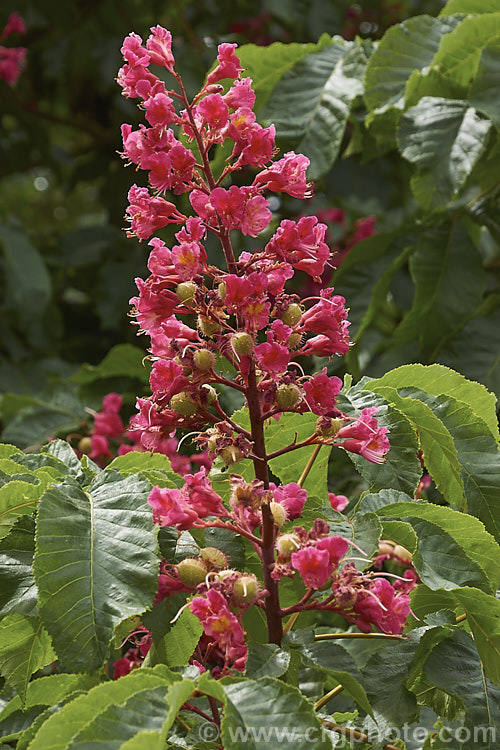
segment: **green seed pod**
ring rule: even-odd
[[[91,452],[92,448],[92,443],[90,437],[84,437],[79,441],[78,446],[78,451],[83,454],[88,454]]]
[[[294,349],[299,346],[301,342],[303,337],[302,334],[295,332],[296,333],[292,333],[290,337],[289,342],[290,349]]]
[[[290,409],[297,405],[301,401],[302,397],[301,391],[296,385],[290,384],[281,385],[277,388],[276,397],[276,401],[278,405],[286,409]]]
[[[285,534],[279,537],[276,542],[276,547],[279,554],[281,558],[286,559],[290,559],[292,554],[293,553],[300,549],[300,538],[295,534],[291,533],[289,534]]]
[[[208,570],[203,561],[198,558],[186,558],[177,565],[177,569],[179,577],[187,586],[194,588],[205,580]]]
[[[227,446],[221,449],[219,456],[223,459],[227,466],[229,466],[238,462],[243,459],[243,455],[241,451],[238,447],[233,445],[234,446]]]
[[[231,344],[233,349],[238,356],[243,356],[251,354],[254,348],[254,341],[251,335],[245,332],[239,332],[234,335],[231,340]]]
[[[218,294],[223,301],[226,297],[226,286],[225,282],[221,282],[218,286]]]
[[[293,327],[299,322],[302,316],[302,310],[300,306],[296,303],[292,303],[282,314],[281,320],[287,325]]]
[[[209,371],[213,369],[215,362],[215,356],[210,350],[206,349],[199,349],[194,352],[193,361],[197,369],[203,372]]]
[[[256,578],[251,575],[243,575],[235,581],[233,591],[233,599],[236,604],[240,605],[250,604],[254,602],[259,593],[259,584]]]
[[[176,289],[176,293],[180,301],[184,303],[188,303],[192,301],[197,288],[197,285],[193,282],[182,282],[178,285]]]
[[[329,419],[329,425],[325,425],[326,420],[324,417],[319,419],[316,425],[317,432],[323,437],[327,438],[335,436],[341,428],[343,424],[343,420],[339,419]]]
[[[227,568],[228,560],[227,556],[218,548],[213,547],[207,547],[200,550],[200,557],[210,570]]]
[[[220,324],[209,319],[199,316],[198,319],[198,326],[200,330],[204,335],[208,337],[212,337],[216,332],[220,331]]]
[[[188,417],[193,416],[197,413],[199,404],[186,392],[181,390],[181,392],[172,396],[170,403],[170,407],[175,411],[182,415]]]

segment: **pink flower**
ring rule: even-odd
[[[24,34],[26,31],[26,26],[23,18],[16,12],[12,12],[9,16],[6,25],[3,30],[0,36],[0,40],[4,40],[13,34]]]
[[[111,457],[111,453],[109,449],[109,443],[106,437],[98,434],[95,434],[90,437],[91,443],[91,451],[88,456],[93,459],[103,458],[107,458]]]
[[[353,621],[362,632],[370,632],[372,623],[381,631],[388,634],[398,634],[402,632],[410,610],[410,597],[405,594],[397,594],[392,585],[384,577],[378,577],[372,581],[367,589],[361,589],[353,606],[354,611],[358,617]]]
[[[224,43],[218,46],[218,66],[207,76],[207,83],[211,84],[226,78],[237,78],[243,69],[239,60],[233,52],[238,46],[235,44]]]
[[[336,495],[333,493],[328,493],[328,497],[331,507],[336,511],[340,512],[346,508],[349,503],[349,499],[342,495]]]
[[[326,376],[326,366],[321,372],[312,377],[309,381],[305,382],[303,387],[306,400],[313,413],[320,415],[327,415],[335,410],[336,398],[342,388],[342,381],[337,376]]]
[[[270,488],[273,492],[274,501],[281,504],[287,510],[287,517],[290,519],[298,518],[301,514],[307,498],[307,491],[303,489],[297,483],[293,482],[285,485],[281,485],[277,487],[272,483],[270,483]]]
[[[232,109],[235,110],[242,107],[252,110],[255,102],[255,93],[252,88],[252,81],[249,77],[244,79],[236,80],[233,85],[224,96],[225,103]]]
[[[141,166],[149,170],[149,178],[151,185],[161,191],[172,190],[175,194],[179,194],[190,189],[190,185],[196,160],[193,153],[174,138],[172,136],[170,148],[156,153],[144,159]]]
[[[168,403],[172,396],[182,391],[189,385],[189,381],[187,377],[183,375],[183,367],[173,360],[165,360],[161,359],[154,362],[150,377],[150,384],[155,400],[158,402]]]
[[[181,490],[177,489],[162,488],[154,486],[149,496],[148,502],[153,509],[153,518],[154,522],[162,526],[175,526],[180,530],[186,530],[192,528],[194,524],[198,519],[198,515],[194,509],[188,504],[187,498]]]
[[[333,566],[337,567],[341,559],[347,552],[349,548],[349,544],[347,540],[339,536],[335,536],[331,537],[324,537],[316,542],[316,549],[325,550],[329,553],[329,559]]]
[[[145,115],[149,123],[154,126],[167,127],[176,121],[176,113],[174,108],[172,99],[164,93],[158,93],[147,99],[144,105]]]
[[[228,105],[221,95],[217,93],[206,96],[206,97],[201,100],[197,107],[197,111],[204,119],[210,128],[222,128],[228,123],[229,113]]]
[[[0,80],[4,80],[9,86],[13,86],[16,84],[24,65],[26,53],[26,49],[21,47],[7,48],[0,45]]]
[[[314,215],[300,218],[297,223],[287,219],[282,221],[275,234],[266,246],[266,251],[288,262],[295,268],[303,271],[314,277],[320,276],[330,255],[330,250],[323,240],[327,229],[326,225],[319,223]]]
[[[203,468],[195,474],[189,474],[185,476],[185,484],[184,491],[188,497],[190,504],[196,511],[200,518],[212,515],[227,515],[227,511],[222,504],[222,499],[212,488],[211,484],[206,475],[208,472]]]
[[[126,212],[131,222],[131,233],[136,235],[140,239],[146,239],[152,235],[156,230],[165,226],[171,223],[181,223],[185,221],[186,217],[180,213],[174,204],[167,201],[162,198],[153,198],[150,194],[147,188],[141,188],[134,184],[130,189],[128,195],[129,205]]]
[[[199,273],[202,268],[200,260],[201,255],[199,243],[182,243],[172,248],[172,258],[174,266],[180,280],[184,281],[191,279]]]
[[[322,291],[320,301],[301,316],[299,331],[311,331],[320,335],[308,340],[301,350],[302,354],[314,353],[320,356],[330,356],[334,354],[346,354],[349,350],[349,345],[347,313],[345,306],[345,300],[343,296],[333,294],[333,288]]]
[[[239,671],[244,671],[247,654],[243,629],[238,619],[230,610],[227,601],[223,595],[214,589],[209,589],[204,597],[194,597],[189,606],[192,613],[196,615],[202,624],[205,634],[211,638],[224,652],[226,661]]]
[[[172,43],[171,32],[158,25],[150,29],[151,33],[146,43],[146,47],[149,53],[150,61],[152,64],[166,67],[172,73],[175,62],[171,47]]]
[[[284,192],[294,197],[303,199],[308,196],[310,189],[310,185],[306,180],[306,170],[310,163],[308,158],[301,154],[297,155],[292,151],[286,153],[282,159],[276,162],[269,168],[260,172],[254,179],[254,185],[265,187],[270,190],[277,192]]]
[[[131,67],[141,66],[145,66],[149,65],[150,57],[147,51],[142,46],[142,38],[132,31],[124,40],[121,52],[125,60],[129,63]]]
[[[174,312],[179,303],[179,299],[175,293],[155,282],[155,277],[152,277],[146,282],[139,278],[135,280],[139,291],[139,296],[131,298],[130,302],[134,307],[134,314],[142,330],[149,332],[160,327],[163,321],[173,315]]]
[[[390,444],[386,435],[389,431],[388,428],[379,426],[377,421],[373,415],[378,411],[377,407],[370,407],[362,410],[360,417],[358,419],[343,427],[337,432],[335,438],[344,440],[340,445],[347,450],[361,455],[372,463],[382,463],[386,454],[390,448]]]
[[[328,550],[315,547],[305,547],[292,554],[291,558],[293,567],[298,571],[307,587],[318,589],[324,585],[333,572],[333,567]]]
[[[287,369],[290,357],[290,352],[287,347],[277,343],[273,343],[265,342],[255,347],[254,352],[260,368],[266,372],[274,374],[284,373]]]

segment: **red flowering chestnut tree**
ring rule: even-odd
[[[0,645],[7,695],[0,722],[6,730],[4,741],[32,750],[102,746],[106,748],[255,748],[414,747],[417,731],[424,747],[494,748],[498,726],[500,606],[495,594],[500,575],[497,487],[500,475],[495,399],[485,388],[442,366],[407,365],[355,384],[332,375],[332,362],[351,350],[347,301],[325,282],[335,261],[327,241],[327,226],[301,206],[294,218],[275,218],[270,197],[282,193],[304,202],[312,195],[307,156],[277,149],[274,126],[257,122],[254,91],[232,43],[220,44],[215,65],[200,91],[190,99],[177,71],[169,31],[156,25],[145,42],[133,32],[124,40],[118,81],[126,97],[136,100],[148,124],[122,126],[123,159],[145,174],[128,192],[128,234],[149,243],[148,278],[138,280],[131,311],[150,364],[150,393],[140,395],[125,439],[120,394],[109,393],[77,451],[59,439],[31,454],[5,444],[0,452],[0,551],[10,578],[1,596]],[[336,459],[351,460],[361,483],[355,499],[344,496]],[[178,450],[189,440],[196,455],[180,460]],[[432,484],[440,502],[425,495]],[[244,405],[235,411],[230,393]]]

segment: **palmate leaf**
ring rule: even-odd
[[[9,534],[0,541],[0,614],[2,615],[15,612],[28,615],[35,615],[37,608],[37,591],[33,575],[32,566],[34,550],[34,535],[35,531],[34,520],[28,516],[22,516],[17,520]]]
[[[15,480],[5,484],[0,487],[0,539],[7,535],[18,517],[24,515],[30,515],[34,512],[39,500],[46,487],[41,483],[37,484],[30,482]]]
[[[106,658],[114,627],[123,619],[142,612],[151,606],[156,591],[159,562],[150,506],[146,503],[151,484],[137,475],[124,478],[113,472],[102,472],[84,492],[74,480],[68,479],[47,491],[44,495],[38,511],[34,575],[38,587],[41,616],[53,639],[55,649],[62,663],[76,670],[91,671],[99,667]]]
[[[466,573],[468,561],[471,576],[481,574],[473,585],[486,585],[486,590],[495,591],[500,577],[500,548],[491,535],[486,532],[482,523],[469,515],[448,508],[427,503],[397,503],[386,506],[378,511],[378,515],[385,518],[397,518],[409,522],[417,532],[419,554],[415,562],[418,571],[425,583],[431,588],[456,588],[463,584],[457,580],[462,572]],[[430,570],[433,565],[435,570],[441,570],[442,581],[438,584]],[[444,532],[441,544],[439,540],[440,532]]]
[[[424,617],[430,613],[446,610],[455,611],[457,615],[466,614],[468,623],[474,636],[476,647],[489,677],[496,685],[500,685],[500,601],[494,596],[489,595],[475,588],[466,587],[458,588],[448,591],[433,591],[425,585],[419,585],[412,596],[412,611],[420,618]]]
[[[474,108],[468,106],[466,102],[434,96],[425,96],[413,107],[409,109],[402,115],[398,132],[398,142],[401,155],[419,168],[411,180],[412,188],[415,197],[422,207],[429,210],[442,206],[457,195],[488,146],[488,136],[492,128],[492,122],[481,118]]]
[[[320,723],[311,703],[294,687],[276,679],[267,677],[256,680],[244,680],[224,685],[226,701],[221,729],[221,739],[226,750],[240,750],[250,737],[252,750],[271,750],[287,748],[295,750],[326,750],[332,746],[322,733]]]
[[[272,677],[277,678],[282,676],[288,669],[290,662],[290,655],[289,651],[282,649],[276,644],[250,642],[248,645],[248,657],[246,667],[245,675],[250,678],[255,679],[262,677]]]
[[[342,140],[351,104],[354,98],[363,93],[363,78],[368,56],[366,45],[336,39],[326,49],[306,56],[284,75],[274,89],[272,98],[260,112],[260,116],[276,127],[277,136],[293,146],[296,151],[305,154],[311,161],[307,174],[315,180],[329,169],[337,157]]]
[[[458,221],[448,222],[427,230],[418,240],[410,261],[410,271],[415,284],[415,294],[411,310],[405,316],[393,335],[391,342],[391,349],[414,341],[419,345],[424,359],[435,359],[444,342],[473,314],[482,300],[486,285],[486,276],[483,266],[483,261],[466,227]]]
[[[142,730],[161,730],[167,711],[165,696],[168,688],[179,676],[173,675],[163,664],[153,668],[136,670],[118,680],[104,683],[93,688],[87,693],[72,700],[45,721],[30,744],[30,750],[65,750],[69,747],[88,748],[91,741],[101,741],[100,747],[110,750],[119,746]]]
[[[5,615],[0,622],[0,672],[6,679],[7,683],[14,687],[24,702],[28,682],[33,673],[46,666],[55,660],[56,656],[52,646],[50,637],[40,621],[34,618],[18,614]]]
[[[455,739],[457,750],[475,750],[479,747],[483,750],[494,750],[497,746],[496,737],[500,731],[500,689],[491,683],[484,673],[484,669],[475,647],[474,642],[468,634],[458,631],[449,638],[436,646],[431,652],[424,667],[427,678],[435,685],[448,693],[459,697],[465,706],[466,711],[464,724],[470,731],[470,739],[465,739],[465,733],[461,736],[462,741]]]
[[[500,40],[497,39],[483,49],[477,73],[471,89],[469,98],[471,105],[488,116],[499,128],[500,126],[500,104],[498,100],[498,82],[500,75]]]

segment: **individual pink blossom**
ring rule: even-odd
[[[104,397],[101,411],[95,414],[94,419],[94,425],[93,430],[95,435],[100,435],[109,438],[115,438],[123,435],[125,429],[119,413],[122,405],[122,398],[120,394],[114,393],[109,393]]]
[[[132,67],[139,66],[148,66],[150,61],[150,57],[146,49],[142,45],[142,38],[136,33],[132,32],[126,37],[120,50],[124,58]]]
[[[156,403],[168,403],[173,395],[181,392],[190,384],[188,378],[183,373],[183,367],[173,360],[167,360],[161,359],[154,362],[150,377],[150,383]]]
[[[231,109],[236,110],[242,107],[252,110],[255,103],[255,93],[252,88],[252,81],[249,77],[244,79],[236,80],[233,85],[223,97],[226,103]]]
[[[126,211],[131,223],[131,233],[136,235],[140,239],[147,239],[158,229],[166,226],[171,223],[181,223],[185,221],[186,217],[178,211],[177,207],[172,203],[167,201],[162,198],[152,198],[147,188],[141,188],[134,184],[130,189],[128,195],[129,205]]]
[[[0,41],[2,41],[10,36],[14,34],[24,34],[26,31],[26,27],[25,22],[18,12],[14,11],[9,16],[6,24],[3,30],[0,35]]]
[[[146,42],[146,47],[152,64],[165,67],[172,73],[175,62],[172,52],[172,41],[171,32],[158,25],[150,29],[151,33]]]
[[[315,547],[305,547],[292,554],[291,558],[293,567],[298,571],[307,587],[318,589],[322,587],[331,576],[333,569],[328,550]]]
[[[370,632],[372,624],[384,633],[391,634],[398,634],[402,632],[410,610],[410,597],[405,594],[398,594],[390,583],[384,577],[379,577],[371,581],[369,587],[359,590],[353,609],[357,616],[354,620],[357,627],[363,632]]]
[[[110,458],[112,454],[109,449],[109,444],[108,439],[104,436],[99,434],[95,434],[90,436],[91,444],[91,450],[88,456],[93,459],[99,459]]]
[[[325,550],[329,553],[329,559],[333,566],[337,567],[340,561],[348,551],[349,547],[349,542],[341,536],[329,536],[319,539],[316,543],[316,549]]]
[[[284,373],[287,369],[290,358],[290,352],[287,347],[277,343],[273,343],[265,342],[255,347],[254,352],[260,368],[267,373],[274,374]]]
[[[362,410],[360,417],[340,429],[334,439],[343,441],[340,445],[347,450],[361,455],[372,463],[382,463],[385,457],[390,448],[390,444],[387,437],[388,429],[379,425],[377,420],[373,415],[378,411],[377,407],[369,407]]]
[[[212,488],[211,484],[206,475],[206,469],[203,468],[195,474],[189,474],[185,476],[185,484],[184,491],[188,497],[190,504],[201,518],[211,515],[227,515],[227,512],[222,503],[222,499]]]
[[[186,496],[181,490],[177,489],[162,488],[154,486],[149,496],[148,502],[153,509],[153,521],[161,526],[175,526],[180,530],[186,530],[192,528],[194,524],[198,519],[198,514],[189,504]]]
[[[238,162],[239,166],[249,165],[254,166],[264,166],[272,157],[275,151],[275,129],[274,125],[264,128],[256,123],[249,131],[239,157]]]
[[[326,225],[319,223],[315,216],[301,217],[298,222],[286,219],[281,222],[275,234],[266,246],[266,252],[271,253],[288,262],[295,268],[303,271],[314,277],[320,276],[330,255],[330,251],[324,240]]]
[[[201,100],[197,107],[197,111],[203,118],[207,125],[211,128],[222,128],[227,124],[229,116],[229,110],[228,105],[224,99],[220,94],[216,93],[207,96]]]
[[[26,54],[26,49],[21,47],[9,48],[0,45],[0,80],[4,80],[9,86],[15,86],[24,66]]]
[[[177,350],[173,348],[172,343],[175,341],[183,350],[190,342],[198,339],[198,332],[192,329],[173,315],[161,321],[159,327],[153,329],[150,334],[151,340],[151,352],[155,357],[168,358],[176,356]]]
[[[164,93],[157,93],[146,100],[144,104],[145,115],[147,120],[152,126],[167,127],[176,121],[176,114],[172,99]]]
[[[349,351],[349,343],[347,313],[345,306],[345,298],[339,295],[333,295],[333,288],[322,291],[320,301],[302,314],[298,330],[305,331],[311,331],[319,335],[308,340],[302,348],[301,354],[315,353],[319,356],[330,356],[334,354],[343,355]]]
[[[328,495],[328,499],[332,508],[333,509],[339,512],[341,512],[346,508],[349,503],[349,499],[345,496],[341,495],[337,495],[329,492]]]
[[[139,291],[139,295],[130,299],[130,303],[134,306],[134,314],[141,329],[148,332],[161,327],[162,322],[167,318],[171,317],[179,304],[179,300],[176,294],[155,281],[155,277],[151,277],[146,282],[138,278],[135,280]]]
[[[196,596],[190,603],[190,609],[198,618],[203,626],[204,632],[222,651],[225,657],[226,667],[231,666],[239,671],[244,671],[247,654],[247,648],[245,642],[243,629],[237,617],[230,611],[227,600],[220,592],[210,588],[204,597]]]
[[[118,70],[117,81],[123,90],[122,93],[126,98],[147,98],[152,88],[159,79],[146,68],[147,63],[142,65],[126,63]]]
[[[282,159],[276,162],[269,168],[260,172],[254,179],[254,185],[265,187],[275,192],[284,192],[294,197],[302,199],[309,196],[311,185],[306,180],[306,171],[310,163],[308,158],[301,154],[296,154],[292,151],[286,153]]]
[[[307,491],[302,488],[295,481],[287,484],[276,487],[273,482],[269,484],[272,491],[274,501],[282,505],[287,512],[287,519],[293,519],[297,518],[302,514],[303,508],[307,499]]]
[[[162,151],[155,153],[143,160],[142,166],[149,171],[150,184],[161,192],[171,190],[176,194],[180,194],[190,189],[195,163],[194,153],[174,139],[168,151]]]
[[[199,273],[202,268],[201,257],[201,249],[199,243],[182,243],[172,247],[172,258],[174,266],[180,280],[185,281],[191,279]]]
[[[336,398],[342,389],[342,381],[337,376],[326,376],[326,366],[325,368],[303,384],[303,388],[306,400],[312,412],[319,415],[328,415],[335,411]]]
[[[234,52],[237,46],[236,44],[222,43],[218,48],[218,66],[207,76],[207,83],[211,84],[224,79],[229,78],[234,79],[238,78],[243,69],[238,58]]]

